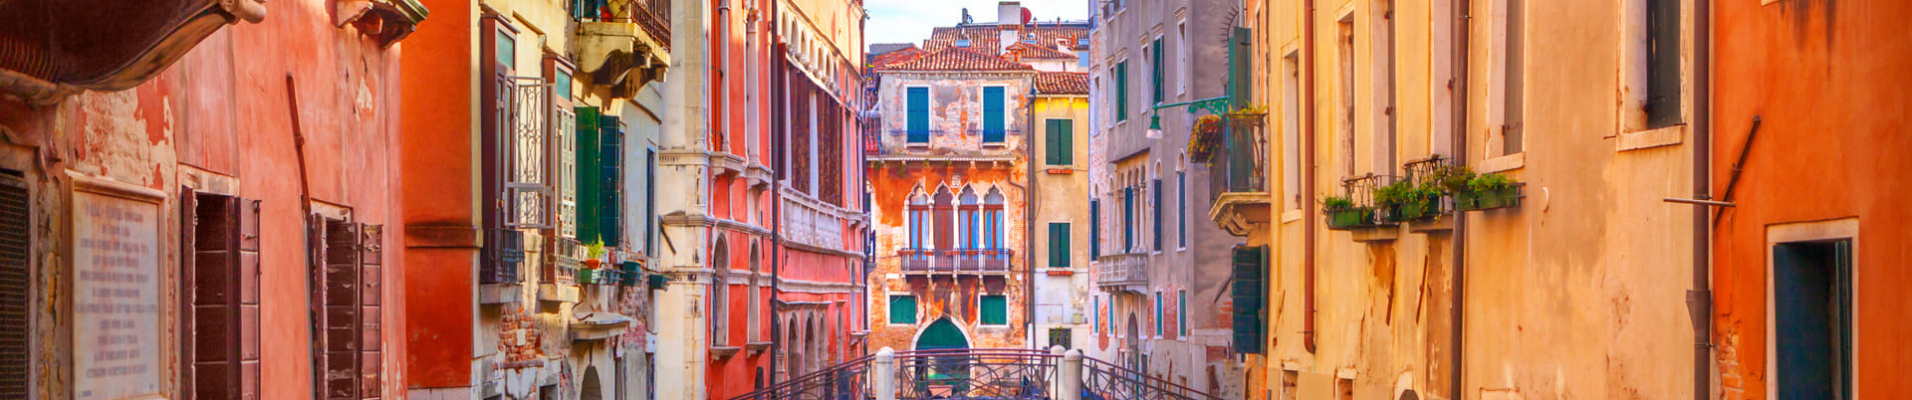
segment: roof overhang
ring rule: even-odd
[[[266,11],[262,0],[145,0],[132,2],[112,0],[0,0],[0,15],[9,16],[6,24],[0,24],[0,42],[7,45],[0,53],[0,92],[33,104],[50,104],[80,90],[114,91],[128,89],[146,81],[175,62],[201,41],[223,26],[241,21],[258,22],[264,19]]]

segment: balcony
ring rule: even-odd
[[[807,251],[855,257],[860,257],[861,253],[853,252],[847,245],[843,232],[845,226],[854,222],[845,215],[860,215],[860,212],[840,207],[817,200],[809,195],[785,186],[780,197],[784,207],[782,212],[784,221],[781,233],[791,247]]]
[[[611,0],[607,2],[584,2],[574,9],[574,18],[579,22],[578,49],[578,65],[589,74],[591,82],[612,87],[612,96],[618,98],[629,98],[646,84],[663,78],[666,66],[670,63],[669,50],[671,35],[671,0]]]
[[[1127,291],[1137,293],[1143,293],[1147,292],[1148,276],[1146,268],[1147,264],[1147,254],[1135,253],[1106,255],[1100,258],[1094,269],[1095,282],[1098,287],[1106,291]]]
[[[1002,249],[966,249],[944,250],[922,249],[903,249],[898,251],[898,257],[901,261],[901,271],[906,274],[917,275],[986,275],[1003,276],[1008,274],[1013,258],[1013,251]]]
[[[1198,123],[1193,139],[1209,141],[1191,147],[1196,149],[1207,148],[1207,152],[1194,151],[1190,156],[1205,156],[1209,167],[1211,208],[1208,214],[1220,227],[1237,236],[1247,236],[1255,225],[1271,221],[1274,198],[1268,188],[1266,176],[1267,164],[1265,136],[1263,132],[1265,113],[1233,113],[1217,117],[1204,117],[1204,123]],[[1202,129],[1218,130],[1204,136]]]

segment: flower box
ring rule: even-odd
[[[601,269],[585,269],[578,271],[577,278],[578,283],[583,284],[601,284],[608,283],[609,275],[605,274],[606,271]]]
[[[1373,219],[1374,213],[1372,209],[1360,207],[1325,210],[1329,230],[1351,230],[1355,228],[1365,227],[1374,225]]]
[[[1518,206],[1521,195],[1519,186],[1508,186],[1491,190],[1481,191],[1465,191],[1455,194],[1457,206],[1460,210],[1470,211],[1506,208]]]
[[[1432,219],[1440,214],[1438,198],[1433,199],[1423,199],[1416,201],[1409,201],[1388,205],[1388,221],[1399,222],[1412,222]]]

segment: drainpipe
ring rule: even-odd
[[[1303,119],[1305,136],[1304,151],[1307,175],[1302,181],[1308,202],[1302,204],[1304,211],[1304,303],[1305,313],[1303,335],[1303,346],[1308,353],[1316,352],[1315,332],[1316,314],[1316,249],[1315,210],[1316,198],[1315,179],[1317,172],[1315,153],[1315,83],[1314,0],[1304,0],[1303,15],[1304,82],[1309,89],[1305,93],[1305,99],[1302,103],[1306,110]]]
[[[1452,266],[1450,330],[1449,344],[1451,361],[1448,397],[1452,399],[1461,399],[1464,392],[1464,334],[1465,330],[1464,319],[1466,243],[1466,212],[1455,212],[1452,234]],[[1468,165],[1467,144],[1468,90],[1469,40],[1471,1],[1459,0],[1454,3],[1454,51],[1451,59],[1454,64],[1453,100],[1453,130],[1450,138],[1455,162],[1462,166]]]
[[[782,106],[788,101],[784,97],[789,93],[781,85],[787,81],[784,76],[785,57],[765,57],[770,63],[770,86],[778,95],[768,96],[771,100],[772,133],[774,148],[773,155],[771,195],[771,235],[773,243],[771,250],[771,289],[769,312],[771,319],[771,341],[767,387],[778,384],[779,359],[782,354],[783,336],[776,306],[780,301],[781,262],[784,244],[781,234],[783,201],[781,194],[781,182],[786,171],[784,167],[786,147],[784,141],[787,129]],[[780,29],[769,29],[770,38],[767,42],[770,56],[775,56],[781,53]],[[780,26],[778,7],[779,1],[768,2],[770,10],[766,15],[770,26]]]
[[[1693,211],[1692,241],[1693,251],[1692,286],[1687,299],[1694,326],[1693,373],[1693,395],[1695,400],[1706,400],[1710,398],[1711,373],[1710,362],[1711,307],[1710,278],[1710,207],[1694,206]],[[1711,51],[1710,0],[1695,0],[1695,45],[1695,97],[1694,106],[1693,184],[1696,199],[1711,200],[1710,179],[1710,88],[1710,59]]]
[[[1036,311],[1034,282],[1035,276],[1034,252],[1028,250],[1035,247],[1034,236],[1035,229],[1034,206],[1039,201],[1040,191],[1033,188],[1043,186],[1035,184],[1036,174],[1036,163],[1034,154],[1029,154],[1025,159],[1026,172],[1024,176],[1031,181],[1026,191],[1024,220],[1025,230],[1025,306],[1025,347],[1034,348],[1036,335],[1033,329]],[[1034,150],[1035,113],[1037,98],[1036,78],[1032,75],[1030,83],[1028,107],[1028,117],[1025,122],[1027,127],[1023,135],[1025,139],[1025,153]]]

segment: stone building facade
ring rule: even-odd
[[[425,18],[425,9],[403,2],[368,2],[334,12],[330,1],[253,2],[165,1],[129,3],[19,1],[0,4],[8,20],[0,33],[9,50],[0,55],[0,293],[0,398],[176,398],[371,399],[404,397],[407,318],[402,218],[399,189],[400,123],[408,107],[401,101],[400,40]],[[102,18],[97,12],[108,7],[124,18]]]

